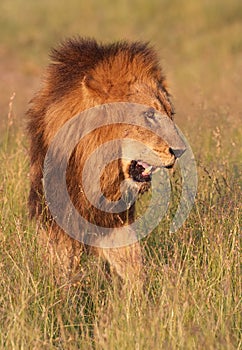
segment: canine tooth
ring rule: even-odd
[[[152,166],[150,166],[146,168],[145,169],[142,173],[144,175],[146,175],[150,173],[152,169]]]

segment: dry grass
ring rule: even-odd
[[[2,92],[1,98],[0,180],[0,349],[152,349],[241,349],[241,344],[241,231],[241,118],[241,93],[242,85],[240,77],[242,57],[241,24],[241,3],[237,1],[203,1],[119,1],[115,4],[109,0],[102,3],[94,0],[84,4],[71,0],[68,6],[61,2],[30,2],[27,7],[22,0],[3,0],[0,5],[0,19],[1,39],[0,56],[2,60],[0,88]],[[140,294],[126,290],[120,295],[118,281],[108,283],[97,260],[83,256],[83,277],[80,286],[75,287],[66,295],[54,285],[51,268],[47,271],[43,268],[36,242],[36,226],[28,220],[26,205],[28,190],[28,147],[22,126],[22,115],[34,87],[38,84],[41,65],[46,62],[47,49],[63,36],[76,33],[112,40],[125,36],[131,39],[151,39],[166,60],[165,65],[176,98],[177,114],[176,121],[189,140],[195,154],[198,166],[199,187],[195,205],[184,226],[175,233],[169,233],[169,217],[164,218],[163,222],[143,243],[146,254],[146,268],[149,275],[144,293]],[[173,188],[179,187],[179,181],[173,178]],[[174,193],[174,207],[177,199]]]

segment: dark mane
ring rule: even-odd
[[[161,73],[161,69],[159,65],[157,54],[148,43],[138,42],[139,41],[130,43],[126,41],[122,41],[110,44],[102,44],[93,39],[85,39],[77,37],[63,41],[57,48],[52,50],[50,55],[51,61],[48,70],[48,74],[54,87],[55,93],[62,92],[68,92],[77,82],[82,80],[86,74],[100,65],[105,62],[110,62],[110,66],[115,58],[116,57],[122,55],[123,59],[123,65],[127,65],[127,70],[130,72],[132,66],[132,62],[136,59],[144,71],[145,68],[147,75],[159,75],[159,80],[162,82],[165,78]],[[137,73],[137,68],[134,69]]]

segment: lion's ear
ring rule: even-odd
[[[95,94],[100,95],[103,97],[107,95],[106,83],[104,81],[95,79],[93,75],[89,74],[84,77],[83,82],[84,85],[88,90],[92,90]]]
[[[158,95],[159,99],[162,103],[166,111],[171,118],[175,113],[175,111],[173,103],[171,98],[172,96],[169,91],[168,86],[167,88],[167,84],[164,80],[164,84],[160,85],[158,91]]]

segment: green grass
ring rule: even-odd
[[[242,286],[241,281],[241,162],[242,158],[241,139],[241,88],[242,48],[241,33],[242,6],[240,1],[165,1],[120,1],[116,3],[109,0],[83,2],[72,0],[67,4],[63,1],[44,1],[38,2],[18,0],[2,0],[0,4],[0,20],[1,42],[0,51],[1,65],[0,174],[0,349],[111,349],[134,350],[148,349],[219,349],[241,349],[242,310],[241,305]],[[43,265],[36,240],[37,224],[28,220],[27,207],[29,180],[28,144],[23,128],[24,120],[23,115],[29,99],[38,85],[42,67],[46,64],[48,48],[65,36],[74,34],[94,36],[103,41],[124,38],[149,40],[158,48],[174,94],[177,113],[176,120],[191,145],[197,161],[199,182],[196,201],[189,217],[181,228],[175,233],[168,232],[171,219],[168,213],[158,228],[142,243],[145,253],[145,264],[148,277],[144,293],[139,294],[126,289],[120,295],[118,281],[111,283],[104,276],[102,267],[97,260],[83,256],[82,261],[83,278],[80,285],[73,288],[66,294],[54,284],[51,266],[47,270]],[[179,190],[180,182],[173,178],[173,187]],[[16,96],[9,108],[9,101],[14,91]],[[176,192],[173,196],[176,205]]]

